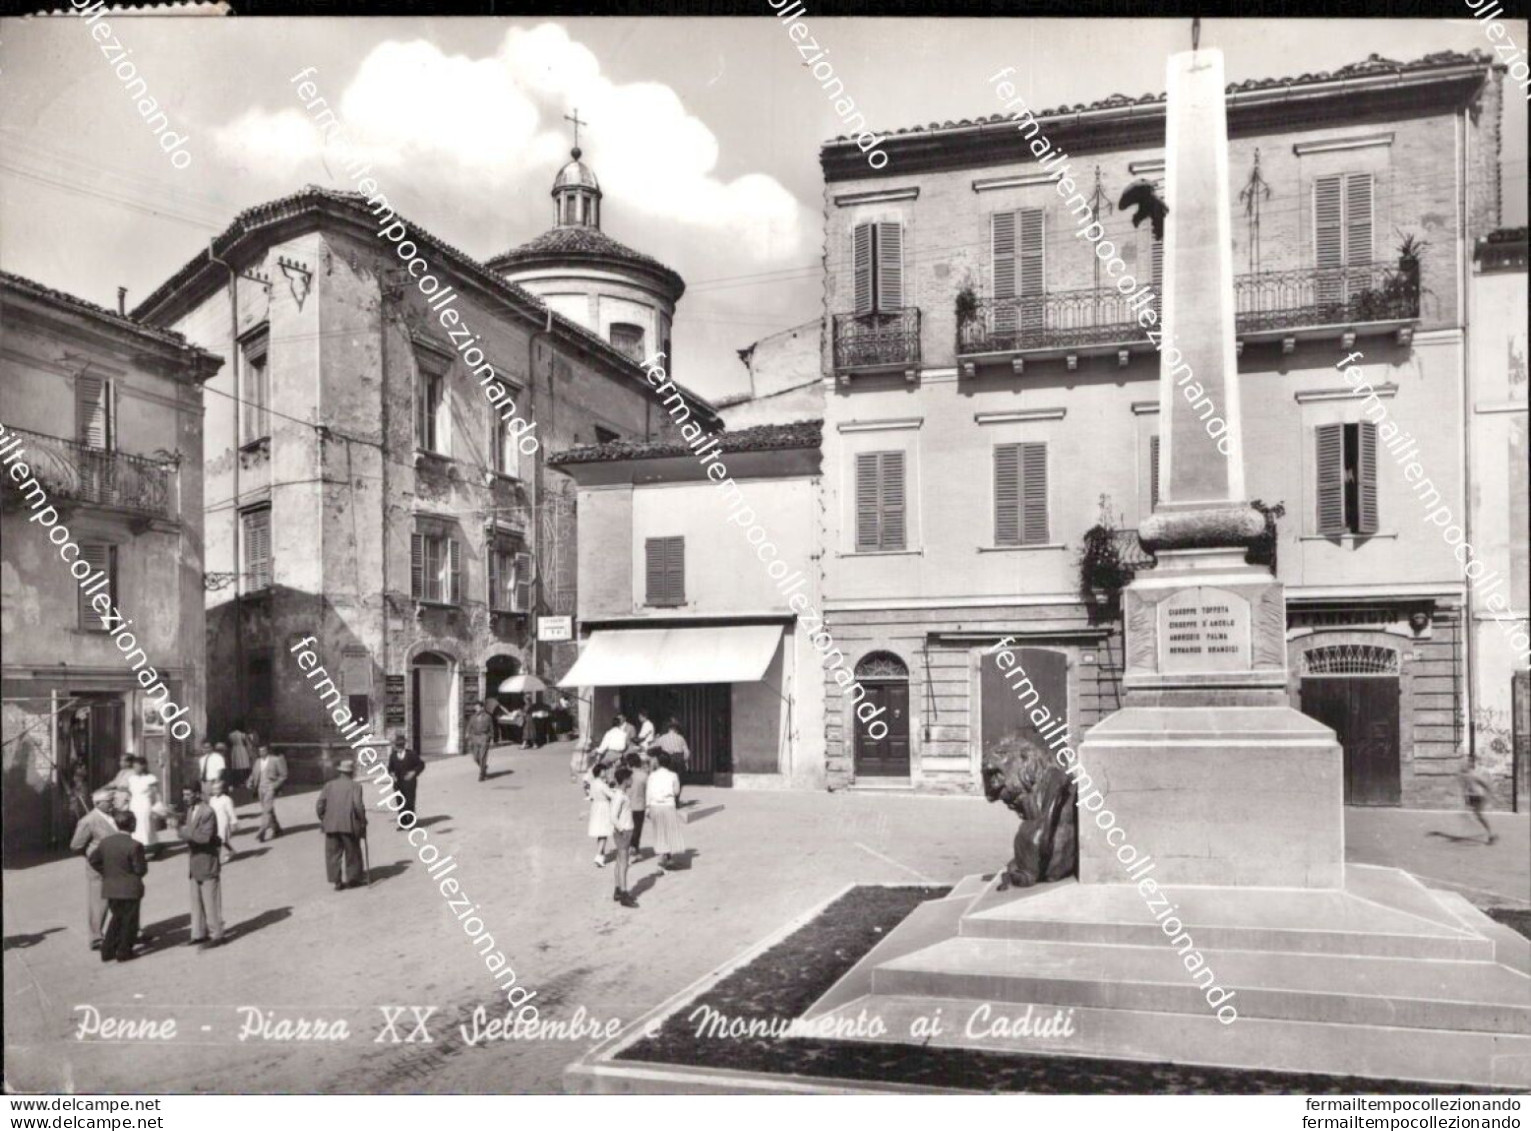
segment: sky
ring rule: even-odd
[[[354,188],[312,124],[291,80],[305,68],[357,147],[373,154],[378,184],[403,215],[482,261],[552,227],[551,183],[572,142],[565,115],[578,108],[582,147],[603,188],[603,230],[677,269],[689,284],[674,327],[673,373],[685,384],[714,399],[744,390],[747,376],[736,352],[758,339],[820,315],[823,187],[817,151],[844,127],[778,20],[761,18],[401,19],[117,17],[112,31],[193,157],[185,169],[174,168],[82,20],[72,17],[0,20],[0,267],[113,308],[119,284],[139,302],[226,227],[238,211],[313,183]],[[1006,65],[1030,106],[1049,107],[1163,90],[1165,56],[1189,47],[1188,20],[814,19],[804,20],[866,118],[879,132],[997,112],[987,77]],[[1489,49],[1482,24],[1471,20],[1204,20],[1201,43],[1224,50],[1228,82],[1329,70],[1377,54],[1403,62],[1442,50]],[[1504,107],[1504,223],[1526,223],[1526,101],[1511,88]],[[1503,21],[1516,46],[1528,44],[1525,21]]]

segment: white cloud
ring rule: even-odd
[[[386,42],[372,50],[338,99],[340,121],[353,150],[372,163],[384,186],[439,193],[456,208],[476,213],[487,203],[520,194],[547,195],[555,169],[567,159],[568,137],[563,115],[573,106],[590,124],[580,138],[607,198],[606,213],[658,221],[657,243],[690,245],[698,235],[725,237],[750,259],[776,259],[800,254],[812,216],[775,178],[756,172],[725,181],[715,176],[720,142],[704,122],[689,114],[674,89],[654,81],[617,84],[602,74],[598,57],[555,23],[511,29],[492,56],[477,59],[447,55],[428,41]],[[226,156],[244,167],[292,180],[320,160],[339,174],[338,157],[353,155],[340,145],[326,151],[321,134],[298,101],[294,84],[294,107],[250,111],[217,133],[215,140]],[[311,76],[334,106],[336,100],[322,73]]]

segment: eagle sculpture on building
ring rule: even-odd
[[[1155,240],[1163,240],[1165,219],[1169,210],[1167,205],[1158,196],[1156,187],[1148,180],[1138,180],[1125,189],[1118,204],[1119,210],[1136,209],[1132,217],[1133,227],[1138,227],[1145,218],[1150,219]]]

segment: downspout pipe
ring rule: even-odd
[[[238,272],[232,264],[218,257],[214,249],[214,241],[209,239],[208,254],[210,261],[220,264],[227,270],[230,305],[230,363],[233,382],[232,479],[232,506],[231,510],[233,570],[235,587],[234,602],[234,630],[236,653],[235,685],[236,689],[236,721],[243,720],[246,713],[245,669],[242,625],[244,576],[241,568],[240,491],[240,415],[242,410],[237,287]]]
[[[542,463],[542,446],[540,442],[532,457],[533,463],[530,479],[530,516],[528,525],[532,576],[529,588],[530,674],[539,677],[538,618],[541,602],[541,575],[540,560],[541,540],[540,483]],[[535,348],[539,339],[551,339],[553,328],[553,311],[547,307],[545,325],[529,335],[527,347],[529,402],[533,423],[536,418],[536,381]],[[552,380],[552,354],[550,345],[548,389],[550,412],[553,395]]]

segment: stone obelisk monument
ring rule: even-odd
[[[1192,50],[1169,59],[1166,137],[1166,231],[1160,388],[1161,500],[1139,533],[1144,546],[1157,554],[1158,565],[1126,590],[1126,708],[1094,727],[1080,747],[1081,760],[1129,837],[1157,859],[1159,883],[1338,888],[1343,881],[1342,756],[1332,732],[1287,704],[1284,594],[1268,568],[1246,564],[1245,551],[1264,531],[1265,519],[1246,499],[1236,351],[1228,155],[1222,55],[1218,50]],[[1082,883],[1123,883],[1122,867],[1102,837],[1080,835]]]

